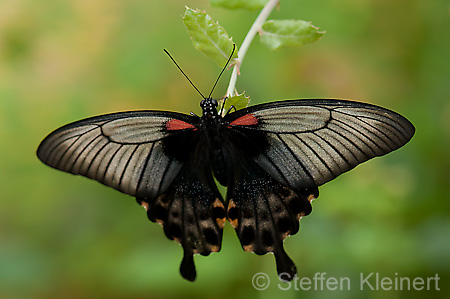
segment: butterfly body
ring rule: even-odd
[[[280,101],[248,107],[222,116],[217,110],[217,101],[206,97],[201,103],[202,117],[165,111],[138,111],[117,113],[94,117],[63,126],[46,137],[38,148],[37,155],[46,165],[74,174],[86,176],[134,197],[146,210],[149,219],[162,225],[166,236],[182,244],[184,255],[180,268],[181,276],[193,281],[196,276],[193,254],[207,255],[220,251],[224,225],[227,220],[234,227],[244,250],[259,254],[274,253],[278,273],[285,278],[293,279],[297,268],[283,249],[283,239],[298,232],[300,218],[311,213],[311,201],[318,196],[318,187],[367,160],[393,151],[409,141],[415,130],[410,122],[395,112],[376,106],[350,101],[325,99]],[[214,179],[227,188],[225,200],[218,190]]]

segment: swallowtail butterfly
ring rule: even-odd
[[[344,100],[323,99],[279,101],[252,106],[222,115],[217,110],[218,102],[209,96],[201,101],[203,116],[189,115],[166,111],[138,111],[122,112],[92,117],[66,125],[49,134],[42,142],[36,152],[40,160],[51,167],[73,174],[85,176],[136,198],[138,203],[144,207],[150,220],[161,224],[167,237],[180,243],[185,251],[180,270],[183,277],[193,282],[196,276],[193,254],[207,255],[220,251],[224,226],[227,220],[234,227],[244,250],[261,255],[270,252],[274,254],[278,273],[292,279],[296,273],[296,267],[283,248],[283,239],[298,232],[300,218],[311,213],[311,201],[318,197],[318,187],[363,162],[378,156],[382,156],[403,146],[412,138],[415,128],[407,119],[392,111],[373,105]],[[217,188],[214,178],[222,185],[227,187],[226,201]]]

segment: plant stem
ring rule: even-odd
[[[280,0],[270,0],[261,11],[260,13],[251,27],[243,41],[241,46],[238,52],[238,57],[235,62],[226,95],[228,97],[232,97],[235,93],[235,88],[238,74],[239,74],[240,67],[247,51],[256,34],[260,31],[263,24],[277,4],[278,4]]]

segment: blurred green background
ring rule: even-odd
[[[41,164],[34,154],[38,144],[49,132],[64,124],[98,114],[135,109],[158,109],[200,113],[199,97],[162,50],[169,50],[200,90],[208,93],[221,68],[193,48],[181,19],[185,5],[205,10],[224,27],[239,45],[258,13],[244,10],[232,11],[211,7],[208,1],[78,0],[0,0],[0,298],[169,298],[173,297],[212,298],[271,298],[276,295],[290,298],[450,298],[450,36],[449,1],[393,0],[282,0],[281,9],[272,13],[271,18],[308,20],[328,33],[319,41],[304,47],[270,52],[255,40],[247,54],[236,87],[251,97],[253,104],[282,99],[319,97],[346,98],[368,102],[393,109],[410,119],[417,128],[416,134],[407,146],[385,157],[375,159],[323,186],[311,215],[302,219],[300,233],[286,240],[285,247],[298,266],[300,275],[312,278],[319,272],[327,272],[326,277],[350,277],[351,291],[304,291],[279,289],[273,255],[257,256],[243,251],[231,226],[225,226],[223,247],[219,254],[196,258],[198,276],[195,284],[183,280],[178,272],[182,248],[166,238],[159,226],[148,221],[143,209],[130,197],[93,181],[59,172]],[[368,276],[372,271],[385,276],[427,277],[438,275],[440,291],[376,291],[359,289],[360,272]],[[258,272],[268,273],[272,283],[264,292],[252,288],[252,276]],[[230,73],[226,72],[215,91],[215,98],[223,97]]]

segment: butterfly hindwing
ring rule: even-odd
[[[184,251],[184,255],[180,270],[182,276],[191,281],[195,279],[196,275],[195,266],[193,260],[193,254],[209,255],[212,252],[216,252],[220,251],[222,239],[222,232],[226,220],[225,218],[226,214],[222,197],[217,188],[212,177],[211,171],[203,166],[203,169],[197,168],[194,170],[188,166],[192,163],[188,163],[181,171],[168,190],[153,200],[145,198],[137,198],[138,202],[146,208],[148,216],[151,221],[160,223],[163,227],[166,235],[169,239],[179,242],[182,246]]]
[[[296,234],[299,229],[299,221],[301,217],[309,214],[312,208],[310,203],[318,194],[317,189],[313,190],[306,190],[302,192],[297,192],[281,184],[270,178],[253,178],[245,179],[236,183],[229,195],[228,209],[227,218],[235,229],[244,250],[261,255],[270,252],[274,253],[276,261],[278,274],[287,274],[290,279],[294,278],[297,271],[295,265],[285,252],[283,245],[283,240],[288,236]]]
[[[138,202],[146,208],[148,217],[151,221],[160,223],[163,227],[167,237],[180,243],[183,247],[184,255],[180,268],[180,272],[184,278],[193,281],[197,275],[193,258],[194,254],[208,255],[212,252],[218,252],[221,247],[223,229],[226,219],[225,203],[214,181],[211,169],[210,153],[204,145],[204,135],[200,132],[196,131],[191,134],[186,131],[165,140],[163,145],[169,155],[185,161],[184,165],[175,179],[166,191],[155,198],[137,197]]]
[[[230,176],[227,182],[227,219],[235,229],[238,237],[244,250],[261,255],[271,252],[275,254],[278,274],[287,273],[292,280],[296,272],[296,267],[283,248],[283,241],[287,236],[296,234],[299,229],[299,221],[301,217],[309,214],[312,208],[310,202],[319,195],[317,190],[294,190],[288,186],[282,184],[273,178],[251,158],[259,153],[258,149],[268,145],[264,141],[264,134],[246,134],[242,132],[230,131],[225,139],[232,140],[229,147],[224,148],[224,153],[231,169],[227,170]],[[246,141],[246,137],[252,140]]]

